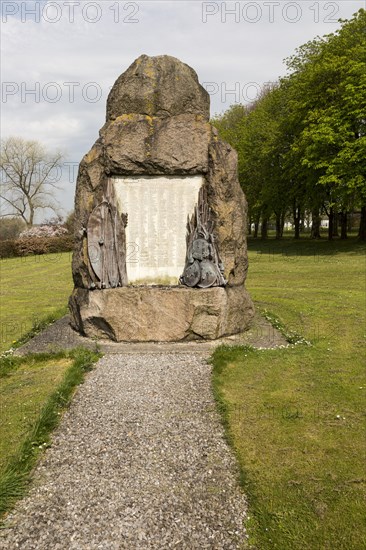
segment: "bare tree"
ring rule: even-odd
[[[0,198],[2,203],[1,208],[1,217],[8,216],[16,216],[22,218],[28,227],[33,225],[35,212],[39,209],[49,208],[56,212],[58,205],[54,196],[57,188],[56,183],[59,178],[63,156],[60,152],[51,153],[46,150],[43,145],[36,141],[28,141],[18,137],[10,137],[1,141],[1,154],[0,158],[1,184]]]

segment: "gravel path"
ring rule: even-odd
[[[54,436],[53,442],[36,470],[33,488],[7,518],[7,528],[0,531],[0,548],[10,550],[17,548],[24,550],[165,549],[229,549],[245,548],[246,533],[243,524],[246,514],[246,501],[238,485],[235,461],[223,437],[223,431],[211,393],[211,368],[205,361],[204,354],[180,352],[174,353],[107,354],[97,365],[80,388]]]

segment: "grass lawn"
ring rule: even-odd
[[[83,381],[85,373],[92,368],[92,364],[101,356],[88,350],[77,349],[69,352],[60,352],[56,354],[40,354],[17,357],[8,356],[0,358],[0,409],[1,413],[0,430],[0,516],[11,508],[17,499],[23,496],[28,486],[33,468],[39,455],[50,443],[50,434],[57,425],[63,410],[68,404],[73,394],[75,387]]]
[[[249,532],[252,545],[264,550],[363,549],[366,545],[366,530],[364,522],[365,468],[364,406],[366,387],[364,343],[366,334],[365,311],[365,246],[352,239],[346,241],[318,242],[286,238],[282,241],[249,240],[250,269],[247,286],[257,306],[276,322],[278,318],[287,329],[303,335],[312,345],[299,344],[286,349],[264,350],[218,348],[213,357],[213,387],[223,412],[228,437],[236,451],[241,468],[242,481],[249,499]],[[53,426],[47,420],[49,412],[40,411],[41,403],[51,403],[54,411],[59,407],[54,400],[62,374],[72,369],[65,356],[16,364],[16,371],[8,361],[17,361],[11,357],[4,359],[7,376],[1,379],[1,410],[4,414],[2,462],[13,461],[12,469],[0,477],[0,511],[10,505],[6,495],[17,495],[21,471],[30,471],[34,461],[33,448],[38,449],[48,438],[37,432],[39,426]],[[32,326],[34,320],[48,314],[58,315],[66,305],[72,288],[70,264],[71,254],[1,260],[1,317],[2,325],[1,348],[6,349]]]
[[[278,317],[287,328],[303,335],[312,345],[296,345],[288,349],[262,350],[220,348],[214,353],[213,362],[214,367],[213,384],[216,396],[222,406],[228,437],[235,449],[241,466],[242,481],[249,499],[249,542],[261,549],[297,550],[312,549],[360,549],[366,547],[366,526],[364,520],[364,504],[366,477],[365,466],[365,428],[363,408],[365,403],[366,383],[364,346],[366,333],[365,304],[365,246],[353,240],[329,242],[285,241],[249,241],[250,266],[247,287],[260,310],[266,309],[270,317]]]
[[[7,349],[24,334],[30,330],[34,324],[47,315],[53,314],[57,317],[66,312],[67,301],[72,289],[71,264],[71,253],[62,253],[37,256],[29,256],[21,258],[0,259],[0,315],[1,327],[0,352]]]
[[[87,350],[77,350],[63,353],[30,355],[23,358],[5,354],[0,360],[0,514],[7,511],[19,497],[23,495],[28,485],[31,473],[39,454],[49,443],[49,435],[57,424],[63,409],[68,403],[76,386],[83,380],[84,374],[100,356]],[[1,336],[0,351],[9,349],[11,345],[29,331],[41,326],[46,317],[50,320],[58,317],[67,311],[67,302],[72,289],[71,266],[71,253],[65,253],[0,260]]]
[[[19,451],[24,439],[29,433],[39,415],[44,404],[61,381],[67,369],[72,362],[70,358],[56,358],[41,361],[34,359],[21,363],[18,368],[14,368],[5,376],[0,379],[0,407],[1,413],[0,436],[0,472],[8,462],[14,458]]]

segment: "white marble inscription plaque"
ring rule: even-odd
[[[128,222],[126,230],[127,253],[126,264],[129,283],[146,284],[177,284],[178,280],[184,269],[186,252],[186,233],[187,215],[191,216],[197,203],[199,190],[203,182],[203,176],[178,177],[174,176],[153,176],[149,177],[114,177],[113,182],[116,194],[119,212],[128,214]]]

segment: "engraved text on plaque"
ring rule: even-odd
[[[119,213],[127,213],[128,219],[126,230],[126,262],[128,282],[139,284],[178,284],[179,277],[184,269],[186,253],[186,237],[187,217],[191,216],[198,201],[199,190],[203,183],[203,176],[156,176],[145,177],[114,177],[113,181]]]

